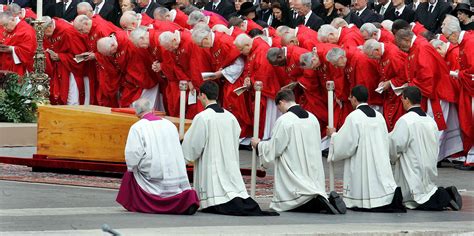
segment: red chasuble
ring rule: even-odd
[[[104,71],[104,68],[100,66],[97,62],[101,56],[97,51],[97,42],[100,38],[108,36],[116,32],[123,31],[111,23],[105,20],[97,14],[92,17],[92,24],[90,32],[85,36],[85,40],[89,52],[94,52],[96,56],[96,61],[92,61],[84,62],[88,68],[87,70],[90,81],[90,89],[91,103],[111,107],[117,107],[116,99],[110,100],[101,97],[102,94],[99,90],[99,84],[106,80],[107,76]]]
[[[8,32],[5,30],[2,31],[2,35],[0,39],[0,44],[11,46],[13,46],[16,54],[21,62],[20,64],[15,64],[12,52],[4,53],[0,53],[0,70],[5,70],[12,71],[22,76],[28,71],[33,71],[33,58],[37,47],[36,36],[35,30],[28,24],[24,21],[20,21],[13,30],[12,32]]]
[[[380,74],[380,82],[391,81],[393,84],[402,85],[407,82],[404,72],[405,68],[407,54],[402,51],[396,46],[389,43],[384,45],[384,51],[382,56],[379,62],[379,66],[378,70]],[[395,94],[392,88],[389,88],[382,93],[383,97],[383,109],[384,115],[389,132],[393,129],[396,122],[405,112],[402,105],[400,97]]]
[[[180,98],[179,81],[183,80],[192,82],[194,86],[197,90],[202,82],[200,71],[199,63],[201,56],[202,49],[200,49],[192,40],[191,35],[188,30],[180,31],[180,43],[178,49],[170,54],[171,55],[173,70],[171,76],[167,76],[168,82],[165,91],[167,102],[167,108],[170,116],[179,116],[179,102]],[[186,114],[186,118],[192,118],[197,114],[196,105],[193,107],[188,106]],[[169,66],[169,63],[165,64]]]
[[[342,27],[341,30],[339,39],[337,44],[341,47],[346,50],[352,48],[357,47],[364,44],[366,42],[365,41],[359,30],[355,27],[347,28],[349,27]]]
[[[117,41],[118,45],[116,53],[112,56],[101,56],[98,61],[104,69],[106,75],[105,80],[100,81],[99,87],[103,98],[112,101],[116,99],[117,92],[120,90],[121,94],[119,103],[120,107],[128,107],[131,103],[139,98],[142,92],[142,88],[146,87],[147,81],[150,77],[146,72],[145,66],[135,48],[128,39],[127,33],[123,32],[118,32],[114,35]]]
[[[393,34],[389,31],[388,31],[383,28],[382,28],[380,32],[380,38],[378,40],[379,42],[386,43],[390,43],[394,44],[395,42],[395,38]]]
[[[446,129],[446,125],[440,105],[440,98],[452,102],[454,99],[454,90],[449,78],[449,73],[447,65],[436,50],[422,37],[417,37],[409,51],[406,66],[407,79],[409,84],[417,86],[421,90],[423,98],[422,107],[426,112],[427,106],[427,99],[430,99],[434,118],[440,131]],[[395,86],[400,86],[400,84],[396,84]]]
[[[232,84],[225,78],[221,79],[222,83],[223,97],[223,108],[232,113],[237,119],[241,127],[241,137],[250,137],[252,133],[252,119],[250,115],[248,101],[244,96],[238,96],[232,91],[236,88],[243,86],[244,80],[244,73]],[[240,52],[233,43],[233,38],[227,34],[215,32],[213,45],[210,49],[211,63],[213,71],[218,71],[234,63],[240,56]]]
[[[296,36],[298,40],[300,47],[306,48],[306,49],[311,50],[309,49],[305,47],[309,42],[306,41],[317,42],[317,38],[318,36],[317,32],[303,25],[299,25],[301,26],[296,27],[297,31],[297,35]]]
[[[417,21],[413,23],[412,24],[412,32],[417,36],[418,36],[422,37],[422,33],[426,32],[427,30],[424,26]]]
[[[73,60],[74,56],[87,51],[87,48],[83,38],[78,31],[76,31],[72,25],[64,20],[59,18],[54,18],[55,29],[51,37],[45,36],[43,44],[46,56],[46,73],[51,77],[50,86],[50,100],[52,104],[67,104],[67,100],[69,88],[69,74],[73,72],[79,91],[79,102],[83,105],[84,99],[84,83],[83,78],[85,75],[85,70],[84,63],[78,63]],[[59,61],[51,61],[48,49],[58,54],[59,58]]]
[[[186,29],[192,29],[192,27],[191,26],[187,24],[188,16],[183,12],[180,9],[176,8],[175,11],[176,11],[176,15],[174,20],[173,22],[177,24]]]
[[[459,65],[460,63],[459,77],[460,91],[458,103],[459,107],[458,108],[460,125],[463,136],[463,141],[464,149],[467,153],[474,143],[474,110],[473,106],[474,104],[473,100],[474,94],[474,34],[468,35],[466,31],[463,39],[459,45]],[[474,163],[470,163],[470,165],[474,165]]]
[[[261,104],[260,105],[260,111],[261,109],[259,124],[259,137],[263,136],[265,126],[266,112],[267,99],[274,99],[277,93],[280,89],[280,85],[277,79],[276,74],[272,66],[268,61],[266,57],[267,52],[270,47],[267,42],[260,38],[255,38],[253,41],[252,47],[249,54],[246,59],[244,72],[243,75],[244,78],[249,77],[253,85],[256,81],[260,81],[263,83]],[[252,117],[255,110],[253,110],[255,100],[254,93],[251,89],[252,93],[248,94],[250,99],[249,104],[251,104],[249,111]],[[240,96],[247,95],[245,93]]]
[[[183,30],[184,28],[179,25],[172,22],[168,21],[155,20],[153,24],[153,28],[158,31],[164,32],[165,31],[175,32],[177,30]]]
[[[344,72],[349,84],[349,89],[351,89],[357,85],[364,85],[368,90],[369,97],[368,102],[369,105],[382,105],[382,96],[374,90],[378,87],[380,76],[378,70],[378,65],[377,61],[369,58],[362,52],[357,48],[353,48],[353,49],[346,51],[347,63]]]
[[[154,19],[149,16],[145,13],[141,13],[142,18],[141,19],[140,25],[142,26],[146,26],[153,25],[155,21]]]
[[[212,27],[218,24],[224,25],[226,26],[228,25],[228,21],[227,23],[224,18],[223,18],[219,15],[215,13],[211,12],[209,12],[209,20],[208,25],[212,30]]]
[[[246,33],[248,34],[252,29],[256,29],[263,30],[263,27],[262,27],[258,24],[252,20],[251,19],[247,19],[247,28]]]

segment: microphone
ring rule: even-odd
[[[103,224],[102,227],[102,231],[105,232],[109,233],[114,236],[121,236],[121,234],[115,230],[111,228],[108,224]]]

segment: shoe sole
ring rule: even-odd
[[[450,200],[450,205],[451,205],[453,210],[459,211],[462,207],[462,198],[457,189],[455,186],[451,186],[451,187],[446,188],[447,192],[449,193],[452,198],[451,202]]]
[[[330,202],[334,207],[340,214],[345,214],[347,210],[346,206],[344,202],[340,196],[334,191],[332,191],[329,195],[329,200]]]

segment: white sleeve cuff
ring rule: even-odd
[[[15,47],[11,46],[13,59],[15,64],[17,65],[22,63],[21,62],[21,61],[15,52]]]
[[[222,75],[232,84],[239,78],[243,71],[244,65],[244,60],[240,57],[239,57],[230,65],[222,69]]]

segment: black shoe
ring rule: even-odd
[[[339,214],[338,210],[333,207],[326,198],[320,195],[318,195],[316,199],[323,205],[325,206],[326,210],[326,214]]]
[[[199,207],[196,205],[194,204],[190,206],[185,213],[185,215],[194,215],[197,211]]]
[[[462,165],[455,165],[454,168],[457,169],[467,171],[474,170],[474,167],[472,166],[464,166],[464,164],[460,164]]]
[[[462,198],[457,189],[455,186],[451,186],[446,188],[445,188],[451,197],[450,206],[453,210],[457,211],[461,210],[462,206]]]
[[[341,214],[345,214],[347,210],[346,207],[346,206],[342,198],[334,191],[331,191],[329,195],[329,201],[334,208]]]

